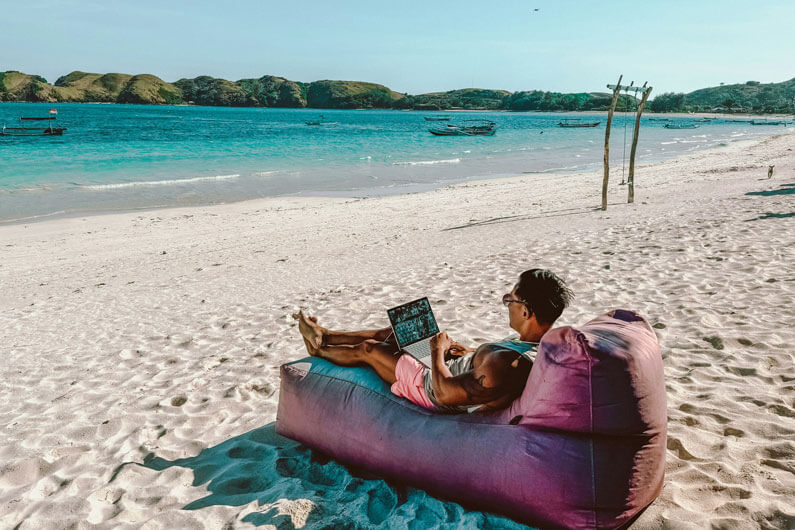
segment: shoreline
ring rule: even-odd
[[[483,113],[510,113],[514,114],[531,113],[578,114],[597,114],[606,115],[608,109],[598,110],[556,110],[550,111],[532,110],[488,109],[480,108],[476,109],[456,108],[433,110],[386,108],[367,107],[359,108],[311,107],[268,107],[242,106],[232,107],[217,105],[199,105],[191,103],[171,104],[152,104],[85,101],[87,102],[72,101],[50,102],[24,101],[5,101],[1,103],[28,104],[36,104],[46,106],[66,104],[97,105],[119,105],[149,107],[186,107],[209,108],[248,109],[302,110],[315,112],[322,111],[386,111],[426,113],[462,112]],[[782,119],[795,120],[795,115],[786,113],[724,113],[703,111],[699,112],[664,112],[660,113],[645,110],[642,116],[697,117],[721,118],[732,117],[739,117],[753,119],[777,118]],[[616,109],[616,114],[627,113],[629,111]],[[635,114],[634,109],[631,114]]]
[[[0,226],[28,225],[59,220],[122,214],[137,214],[187,208],[213,208],[254,201],[262,201],[305,197],[337,199],[370,199],[428,192],[457,185],[487,181],[499,181],[525,175],[556,175],[562,179],[569,177],[603,172],[601,168],[584,168],[577,170],[571,170],[566,168],[499,174],[494,176],[466,177],[462,180],[454,179],[452,183],[444,181],[407,184],[393,187],[376,187],[329,191],[305,190],[283,194],[212,203],[199,203],[180,206],[173,205],[128,207],[118,209],[63,211],[10,219],[0,219]],[[650,168],[718,149],[725,146],[719,145],[700,150],[680,153],[672,157],[637,163],[637,169]],[[731,140],[726,144],[763,142],[767,139],[789,134],[795,134],[795,129],[785,128],[783,132],[760,138]],[[618,166],[614,163],[611,169],[611,179]]]
[[[224,526],[335,523],[363,526],[424,520],[431,526],[524,528],[508,519],[428,496],[425,492],[360,474],[274,434],[281,364],[305,355],[291,312],[302,306],[331,329],[382,327],[387,307],[428,295],[441,327],[467,346],[505,337],[508,328],[500,297],[524,269],[543,266],[561,275],[575,292],[575,300],[555,326],[580,325],[612,308],[634,309],[653,325],[662,346],[669,414],[665,485],[660,496],[630,528],[785,527],[792,522],[795,417],[792,357],[795,285],[795,220],[791,190],[795,189],[795,133],[729,144],[636,168],[635,204],[626,204],[627,189],[611,176],[608,211],[600,211],[602,171],[571,175],[535,174],[460,183],[421,193],[370,198],[296,197],[252,200],[216,206],[171,208],[0,226],[0,323],[6,360],[0,368],[0,422],[5,438],[0,444],[0,526],[143,525],[166,527]],[[767,165],[775,165],[774,177],[767,179]]]

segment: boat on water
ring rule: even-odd
[[[449,124],[445,127],[438,127],[428,129],[430,133],[436,136],[493,136],[496,131],[496,122],[489,120],[464,120],[461,125],[453,124]]]
[[[649,117],[648,120],[649,121],[657,121],[668,122],[673,120],[670,118],[653,117]]]
[[[601,122],[600,121],[592,122],[584,122],[579,118],[562,118],[557,124],[557,126],[567,128],[589,128],[598,126]]]
[[[427,121],[448,121],[452,118],[451,117],[445,116],[424,116],[424,120]]]
[[[703,123],[705,123],[713,121],[713,119],[711,118],[702,118],[698,119],[695,119],[694,122]]]
[[[752,119],[750,122],[751,125],[786,125],[787,122],[784,120],[768,120],[764,119],[760,120],[756,119]]]
[[[8,127],[4,124],[0,132],[0,136],[62,136],[67,127],[53,127],[53,123],[57,116],[57,109],[50,109],[48,117],[19,117],[20,121],[48,121],[48,127]]]
[[[675,123],[666,123],[663,127],[670,129],[691,129],[700,128],[698,127],[700,126],[693,123],[673,124]]]
[[[309,126],[313,126],[334,125],[338,125],[340,122],[328,121],[321,114],[318,120],[313,120],[305,121],[305,124]]]
[[[751,121],[752,120],[744,119],[725,119],[724,122],[729,123],[750,123]]]

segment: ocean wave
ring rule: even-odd
[[[198,177],[183,179],[174,179],[151,181],[147,181],[92,185],[80,185],[81,189],[92,191],[102,191],[120,189],[142,187],[149,187],[166,186],[186,184],[198,182],[217,181],[236,179],[241,176],[238,174],[222,175],[204,177]]]
[[[4,187],[0,188],[0,194],[12,194],[19,193],[36,192],[49,191],[53,189],[53,184],[42,184],[40,185],[29,186],[17,188],[11,187]]]
[[[396,162],[391,165],[401,165],[416,166],[425,165],[448,164],[456,164],[461,162],[461,158],[456,158],[452,159],[433,160],[423,161]]]
[[[273,171],[262,171],[253,173],[252,176],[260,177],[264,177],[273,175],[279,173],[279,171],[275,170],[271,170]]]
[[[575,164],[575,165],[555,167],[532,171],[523,171],[522,174],[537,174],[554,173],[564,171],[570,171],[578,169],[584,166],[583,164]]]
[[[15,218],[1,219],[0,224],[10,224],[23,222],[28,221],[33,221],[50,217],[54,217],[60,215],[68,213],[68,210],[59,210],[59,211],[43,214]]]

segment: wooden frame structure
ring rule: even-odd
[[[619,79],[616,85],[607,84],[607,88],[613,90],[613,95],[611,105],[608,114],[605,137],[604,164],[604,172],[602,190],[602,199],[601,210],[607,210],[607,192],[609,180],[609,140],[612,124],[612,117],[621,91],[628,92],[634,92],[635,97],[637,97],[638,92],[642,92],[641,101],[637,109],[630,156],[629,174],[627,179],[628,189],[628,203],[634,203],[634,166],[641,116],[652,89],[645,81],[642,87],[634,87],[634,82],[627,86],[620,85],[624,75],[620,75]]]

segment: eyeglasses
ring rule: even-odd
[[[510,293],[506,293],[502,298],[502,302],[504,306],[509,307],[511,303],[516,303],[524,305],[526,305],[526,303],[520,300],[514,299]]]

